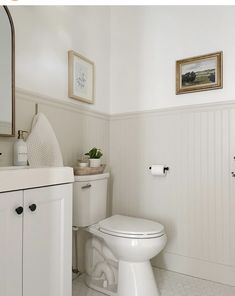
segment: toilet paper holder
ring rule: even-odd
[[[169,171],[170,168],[167,166],[165,167],[164,167],[163,171],[164,169],[164,173],[167,173],[165,172]],[[152,166],[149,166],[149,170],[153,169],[152,168]]]

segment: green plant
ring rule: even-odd
[[[98,149],[95,147],[93,148],[88,152],[84,154],[87,155],[92,159],[97,159],[101,158],[103,154],[102,155],[101,149]]]

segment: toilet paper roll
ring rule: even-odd
[[[154,176],[164,176],[166,175],[166,171],[165,167],[167,166],[163,165],[152,165],[150,168],[151,174]]]

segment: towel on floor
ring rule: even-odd
[[[63,160],[59,144],[53,129],[45,115],[40,113],[36,115],[35,114],[32,124],[31,132],[28,137],[26,141],[28,150],[28,157],[29,165],[33,167],[54,166],[58,167],[63,166]]]

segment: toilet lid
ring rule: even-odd
[[[164,226],[159,223],[152,221],[144,219],[126,216],[120,215],[115,215],[108,218],[99,222],[99,230],[105,233],[118,236],[127,237],[133,237],[138,238],[149,237],[147,238],[154,237],[158,237],[163,235],[164,233]]]

